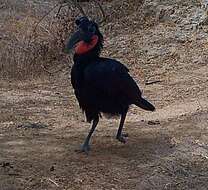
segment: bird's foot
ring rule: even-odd
[[[127,142],[127,139],[126,139],[128,136],[128,134],[124,133],[120,135],[116,135],[118,136],[116,137],[120,142],[125,143]]]
[[[75,150],[76,152],[81,153],[89,154],[90,148],[89,144],[85,144],[81,145],[81,147],[79,149]]]

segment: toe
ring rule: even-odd
[[[79,149],[75,150],[76,152],[81,153],[89,154],[90,148],[90,146],[88,145],[82,145]]]
[[[126,143],[126,139],[122,136],[116,138],[118,139],[118,140],[123,143]]]
[[[122,136],[124,137],[128,137],[129,136],[128,133],[123,133]]]

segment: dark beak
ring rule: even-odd
[[[72,35],[68,42],[66,46],[65,51],[67,53],[74,48],[74,47],[77,43],[83,39],[82,36],[82,32],[79,30],[77,31],[73,34]]]
[[[90,42],[93,35],[93,34],[86,32],[84,32],[80,29],[73,34],[72,35],[68,42],[64,51],[67,53],[69,53],[79,41],[86,41],[84,42],[88,43]]]

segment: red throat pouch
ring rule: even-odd
[[[98,37],[97,35],[93,35],[91,41],[92,42],[87,43],[83,41],[81,41],[76,44],[75,51],[76,54],[82,54],[86,53],[95,47],[98,42]]]

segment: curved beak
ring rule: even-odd
[[[90,43],[92,38],[93,34],[88,32],[85,32],[81,29],[80,29],[73,34],[72,35],[69,40],[66,46],[64,51],[67,53],[71,52],[69,51],[73,49],[78,42],[83,41],[87,43]]]
[[[77,31],[73,34],[72,35],[67,43],[66,47],[65,48],[65,52],[67,53],[74,48],[74,47],[79,41],[83,40],[82,33],[79,29],[78,31]]]

